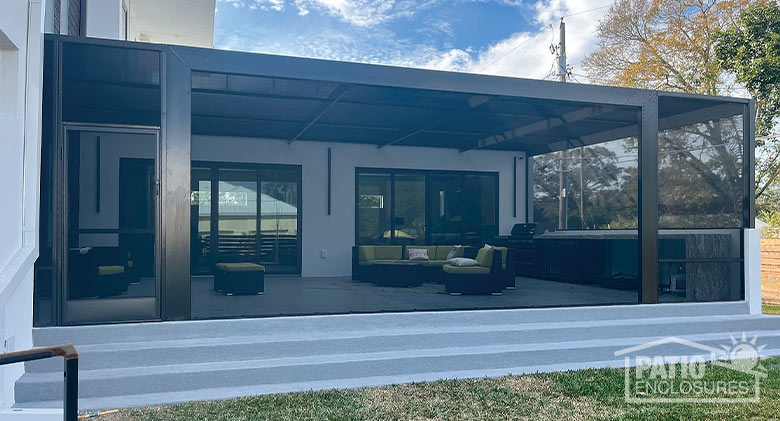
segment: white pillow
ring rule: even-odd
[[[428,255],[428,251],[427,249],[417,248],[409,248],[408,251],[409,260],[419,260],[426,261],[430,260]]]
[[[456,257],[458,253],[458,249],[462,246],[460,245],[456,245],[452,247],[452,248],[449,252],[445,260],[449,260],[455,258],[457,258]]]
[[[445,262],[453,266],[476,266],[478,265],[477,261],[473,259],[465,258],[459,257],[461,258],[455,258],[449,259]]]
[[[484,248],[488,249],[492,249],[495,248],[495,247],[486,243],[484,246]]]

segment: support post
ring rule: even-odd
[[[743,156],[743,178],[744,182],[743,207],[743,226],[746,228],[755,228],[756,209],[755,202],[756,183],[755,174],[755,119],[756,115],[755,104],[755,100],[751,99],[747,105],[743,117],[743,143],[744,147]]]
[[[640,302],[645,304],[658,302],[658,96],[657,92],[651,92],[641,108],[641,135],[639,141],[639,196],[638,216],[639,230],[638,234],[639,248],[639,270],[641,282],[639,296]]]
[[[164,51],[161,55],[162,78],[161,101],[162,116],[160,173],[161,191],[160,251],[161,263],[160,277],[163,287],[161,291],[162,309],[162,320],[182,320],[189,319],[191,314],[190,289],[190,243],[191,135],[191,70],[186,62],[173,51]]]
[[[64,361],[64,390],[63,413],[65,421],[77,421],[78,417],[78,358],[64,359]]]

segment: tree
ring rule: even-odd
[[[763,154],[759,154],[757,173],[757,196],[760,196],[777,182],[780,175],[780,164],[777,160],[780,156],[780,139],[767,137],[775,128],[780,118],[780,4],[775,1],[759,1],[742,10],[734,26],[715,32],[713,36],[717,61],[722,68],[735,76],[736,81],[743,85],[756,101],[756,144],[763,149]]]
[[[723,71],[715,57],[713,35],[734,25],[740,10],[749,4],[751,0],[617,0],[597,27],[598,36],[597,49],[583,60],[582,65],[592,79],[614,85],[717,95],[724,88]]]
[[[780,16],[777,0],[616,0],[604,19],[599,23],[597,49],[582,62],[592,80],[615,85],[706,94],[730,94],[737,83],[741,85],[757,100],[757,132],[756,197],[761,212],[768,201],[761,197],[780,182],[780,139],[763,138],[777,122],[780,93],[780,34]],[[700,133],[686,133],[674,130],[661,134],[669,141],[681,145],[692,142],[687,137],[706,142],[716,154],[716,162],[724,163],[736,157],[720,145],[714,121],[686,128]],[[711,167],[714,172],[703,179],[712,191],[718,191],[718,179],[732,174],[727,166]],[[689,154],[684,162],[701,171],[711,165]],[[675,134],[676,139],[669,138],[669,134]]]

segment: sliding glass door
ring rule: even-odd
[[[392,201],[391,190],[391,173],[360,173],[358,177],[356,216],[358,223],[357,235],[359,244],[389,244],[391,239],[391,207]]]
[[[299,213],[300,193],[300,167],[217,163],[200,162],[194,164],[192,169],[191,216],[191,265],[193,274],[211,274],[216,263],[253,263],[263,265],[268,273],[300,273],[300,217]]]
[[[437,244],[476,244],[492,241],[498,232],[498,175],[494,173],[482,173],[438,171],[357,169],[357,177],[356,244],[404,244],[408,245]]]
[[[259,248],[260,260],[268,272],[300,272],[299,204],[299,172],[297,168],[274,167],[260,169],[260,243]]]
[[[461,176],[456,174],[436,174],[430,176],[430,187],[428,196],[430,212],[429,216],[430,224],[430,244],[459,244],[463,242],[461,234],[463,217]]]
[[[393,217],[394,227],[394,244],[426,244],[425,185],[425,175],[414,173],[402,173],[394,175],[394,213]]]

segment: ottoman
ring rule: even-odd
[[[258,264],[245,262],[247,263],[217,263],[214,279],[214,289],[218,291],[223,292],[227,295],[233,295],[264,294],[264,278],[265,270],[264,266]]]

